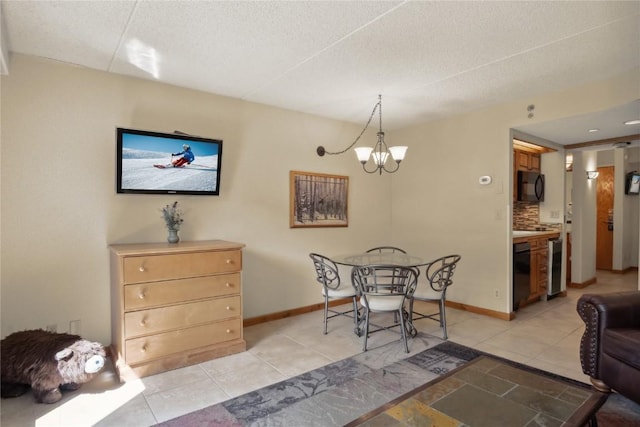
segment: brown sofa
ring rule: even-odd
[[[596,389],[607,392],[613,390],[628,398],[640,404],[640,291],[603,294],[586,294],[580,297],[577,304],[577,310],[586,327],[581,341],[580,356],[583,372],[591,377],[591,382]]]

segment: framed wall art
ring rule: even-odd
[[[290,228],[315,227],[348,227],[348,176],[333,175],[317,173],[296,171],[290,171]]]

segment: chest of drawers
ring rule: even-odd
[[[110,245],[111,274],[111,292],[112,352],[116,369],[121,381],[142,377],[247,350],[242,328],[242,301],[241,280],[243,244],[218,240],[210,241],[182,242],[175,244],[159,243]]]

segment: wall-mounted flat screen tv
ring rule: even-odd
[[[636,195],[640,194],[640,172],[633,171],[628,173],[627,172],[625,183],[625,194]]]
[[[162,194],[219,195],[221,170],[222,140],[193,136],[177,132],[173,134],[122,128],[117,128],[116,136],[117,144],[117,193]]]

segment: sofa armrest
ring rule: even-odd
[[[582,368],[584,373],[594,378],[599,378],[599,355],[601,351],[602,334],[606,328],[629,328],[640,327],[640,291],[603,294],[586,294],[580,297],[577,304],[577,312],[585,324],[585,330],[581,340],[580,356]]]

